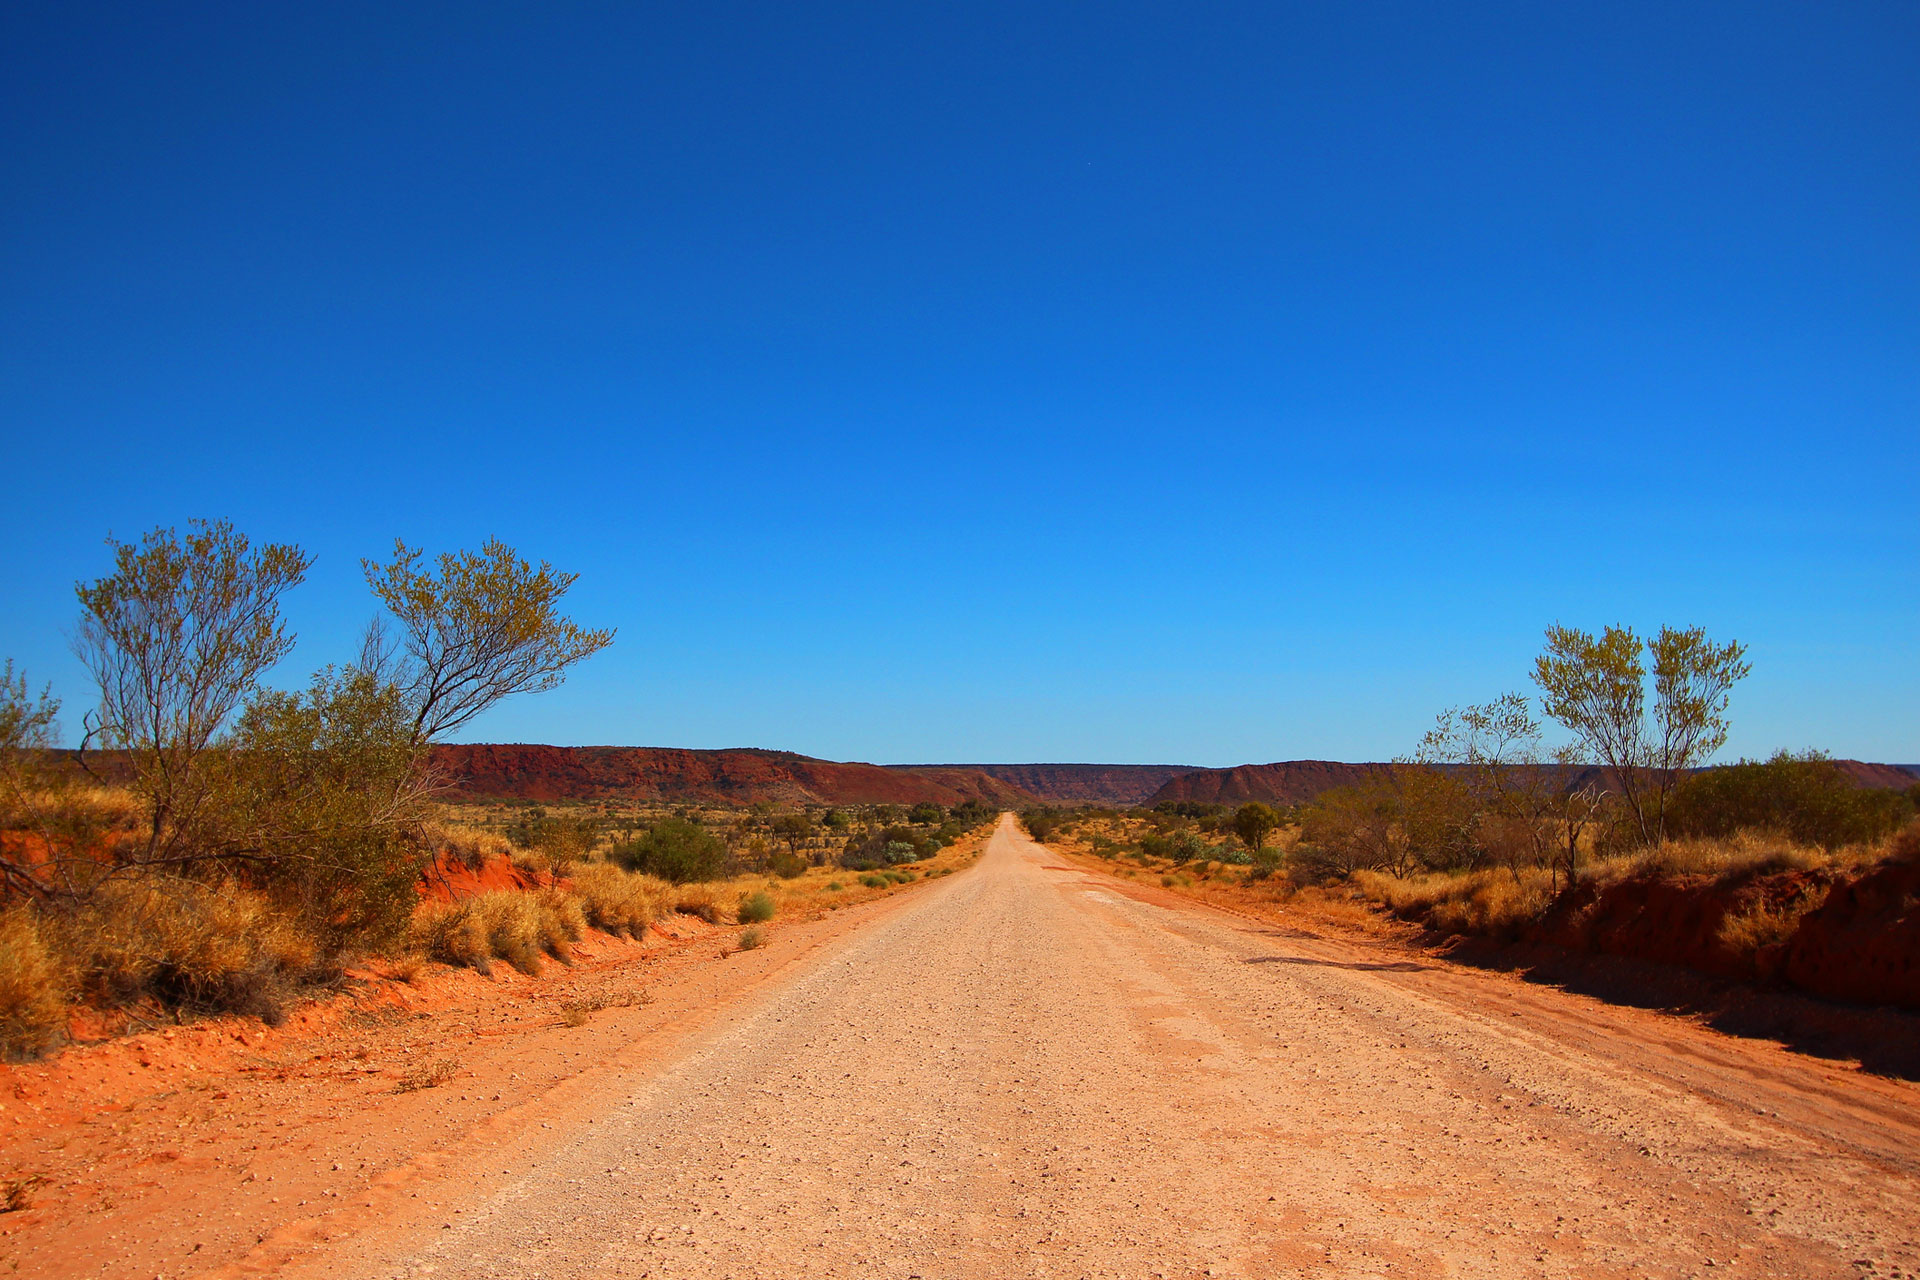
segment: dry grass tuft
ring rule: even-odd
[[[676,912],[695,916],[711,924],[720,924],[723,910],[721,906],[721,890],[711,884],[693,883],[675,887],[673,891],[673,908]]]
[[[1455,875],[1437,873],[1398,877],[1370,871],[1355,872],[1353,883],[1367,896],[1386,903],[1395,915],[1421,921],[1441,931],[1490,936],[1512,936],[1544,914],[1552,899],[1552,879],[1546,870],[1523,868],[1517,876],[1503,869],[1478,871]]]
[[[314,938],[264,896],[234,884],[211,885],[171,876],[107,883],[74,914],[60,919],[58,945],[79,977],[78,985],[97,999],[122,1002],[150,995],[180,1005],[257,1014],[276,1022],[285,986],[311,973],[320,950]]]
[[[402,1075],[396,1085],[395,1093],[403,1093],[436,1087],[454,1077],[460,1071],[460,1063],[450,1059],[443,1059],[417,1068]]]
[[[575,870],[569,886],[579,900],[587,921],[594,927],[610,933],[639,937],[651,923],[664,913],[666,900],[675,893],[672,885],[654,877],[627,871],[612,863],[588,863]]]
[[[428,846],[436,855],[461,864],[474,871],[480,870],[487,862],[496,858],[511,858],[515,852],[514,846],[503,836],[491,831],[461,823],[440,821],[426,824],[424,831]]]
[[[1781,904],[1771,905],[1761,899],[1745,911],[1723,917],[1717,933],[1719,943],[1739,956],[1751,956],[1762,949],[1789,941],[1805,916],[1825,902],[1829,890],[1822,886]]]
[[[550,887],[536,892],[497,890],[455,903],[427,906],[414,917],[413,942],[418,949],[437,960],[490,973],[492,960],[499,959],[530,975],[539,974],[541,953],[570,964],[570,943],[578,940],[587,925],[580,901],[564,890]]]
[[[0,1052],[9,1058],[33,1057],[49,1048],[59,1036],[66,1020],[65,979],[36,922],[29,908],[15,907],[0,915]]]
[[[47,1182],[43,1175],[27,1175],[6,1179],[0,1186],[0,1213],[21,1211],[33,1207],[35,1190]]]

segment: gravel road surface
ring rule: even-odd
[[[977,868],[932,884],[760,989],[648,1066],[616,1077],[540,1146],[496,1150],[411,1201],[393,1220],[314,1253],[295,1270],[332,1276],[542,1277],[1835,1276],[1920,1276],[1920,1124],[1915,1089],[1667,1018],[1371,946],[1168,902],[1064,865],[1005,820]]]

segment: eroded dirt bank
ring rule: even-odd
[[[1920,1260],[1920,1090],[1665,1018],[1369,945],[1224,916],[1070,869],[1005,826],[976,869],[898,899],[740,996],[703,1026],[650,1054],[621,1052],[569,1094],[547,1128],[473,1139],[457,1166],[389,1196],[369,1195],[354,1222],[255,1252],[249,1267],[301,1276],[1489,1276],[1908,1275]]]

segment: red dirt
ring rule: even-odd
[[[540,888],[552,882],[552,878],[528,872],[514,865],[510,859],[497,856],[486,858],[477,869],[461,859],[443,853],[437,856],[422,874],[418,887],[423,897],[434,901],[448,903],[491,891],[508,889],[525,890]]]

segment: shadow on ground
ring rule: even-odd
[[[1767,989],[1671,966],[1624,957],[1574,953],[1539,944],[1501,945],[1480,940],[1455,941],[1443,947],[1449,961],[1518,976],[1526,981],[1554,987],[1617,1004],[1690,1017],[1727,1034],[1776,1041],[1797,1052],[1834,1061],[1858,1061],[1863,1069],[1884,1076],[1920,1082],[1920,1015],[1896,1009],[1843,1005],[1788,991]]]
[[[1287,964],[1326,967],[1357,971],[1392,971],[1401,972],[1429,970],[1435,966],[1406,961],[1384,963],[1362,962],[1344,962],[1299,956],[1275,956],[1252,956],[1242,962],[1249,964]]]

